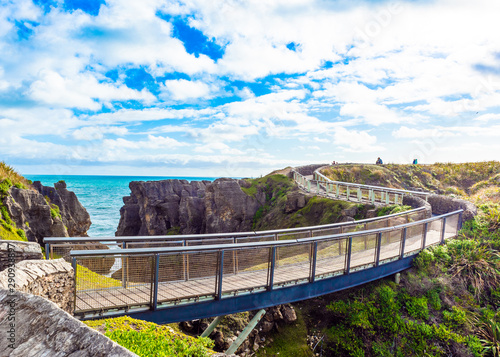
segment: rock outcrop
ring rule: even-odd
[[[45,298],[57,304],[58,307],[69,313],[73,313],[74,272],[70,264],[61,259],[55,260],[25,260],[17,263],[14,267],[15,271],[14,275],[15,279],[16,290],[40,296]],[[8,289],[8,270],[0,271],[0,288]]]
[[[124,204],[120,211],[121,216],[117,231],[115,236],[160,235],[176,233],[181,234],[218,233],[250,230],[253,218],[262,201],[265,197],[258,193],[254,196],[247,195],[241,188],[246,184],[243,180],[222,178],[213,182],[207,181],[166,180],[158,181],[139,182],[135,181],[130,183],[131,195],[123,198]]]
[[[55,204],[59,207],[62,220],[68,232],[69,236],[87,236],[87,232],[91,224],[90,216],[86,210],[79,201],[75,193],[71,191],[67,190],[67,186],[64,181],[60,181],[54,184],[54,188],[41,185],[40,181],[35,181],[32,186],[41,194],[45,197],[48,197],[51,203]]]
[[[55,188],[42,186],[40,182],[35,182],[32,189],[22,189],[12,186],[9,190],[8,194],[3,200],[3,205],[7,208],[7,212],[18,228],[22,228],[25,232],[28,240],[42,244],[44,237],[58,236],[62,237],[73,236],[86,236],[86,233],[91,224],[90,217],[88,213],[78,200],[73,192],[68,191],[64,182],[55,183]],[[59,206],[59,215],[54,213],[54,208],[50,204]]]
[[[463,221],[469,220],[473,218],[477,215],[477,207],[473,203],[460,199],[454,198],[447,196],[433,194],[428,197],[427,201],[431,205],[433,214],[443,214],[461,209],[465,210],[463,211]]]
[[[269,343],[269,334],[279,329],[280,326],[293,323],[297,320],[296,313],[292,305],[286,304],[267,308],[265,314],[236,352],[236,355],[243,357],[248,356],[252,356],[262,345]],[[224,316],[219,324],[209,337],[215,341],[215,351],[226,351],[241,332],[248,324],[257,311],[252,311]],[[192,334],[200,334],[209,326],[210,319],[202,319],[200,320],[186,321],[179,324],[183,330]]]
[[[0,240],[0,272],[7,268],[9,265],[17,263],[24,260],[32,260],[43,259],[43,255],[39,244],[34,242],[10,241]],[[1,279],[0,282],[1,285]]]
[[[50,356],[55,357],[119,357],[136,356],[135,354],[120,346],[103,335],[80,322],[59,308],[52,302],[40,297],[18,291],[10,292],[4,289],[0,289],[0,338],[2,348],[0,348],[0,357]]]

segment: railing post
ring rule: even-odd
[[[348,248],[346,256],[346,261],[345,274],[349,274],[350,272],[351,257],[352,249],[352,236],[349,236],[348,239]]]
[[[307,188],[308,192],[311,192],[311,183],[309,179],[307,182]]]
[[[45,254],[46,260],[49,260],[50,258],[50,245],[49,243],[45,243]]]
[[[274,276],[276,261],[276,246],[273,246],[271,249],[271,255],[270,259],[271,263],[268,277],[268,283],[267,290],[270,291],[273,289],[274,281]]]
[[[311,248],[312,252],[312,256],[310,268],[310,275],[309,280],[312,284],[315,280],[316,265],[317,259],[317,249],[318,241],[314,242]]]
[[[425,249],[426,245],[426,240],[428,228],[428,223],[425,223],[424,228],[424,230],[422,242],[422,250]]]
[[[458,232],[461,230],[462,226],[463,212],[460,212],[459,215],[457,225],[457,235],[458,237]]]
[[[390,202],[389,192],[385,192],[386,202],[387,206]]]
[[[400,255],[400,259],[403,259],[404,255],[405,246],[407,234],[407,228],[404,228],[402,234],[401,250]]]
[[[348,186],[346,186],[347,198],[348,201],[350,198],[350,187]]]
[[[159,267],[160,255],[156,253],[155,258],[155,268],[154,279],[153,292],[152,307],[151,305],[152,310],[156,310],[157,308],[158,287],[159,283]]]
[[[72,260],[72,267],[74,271],[74,288],[73,295],[74,299],[73,304],[73,312],[76,311],[76,304],[77,286],[77,268],[76,257],[73,257]]]
[[[126,283],[125,268],[126,262],[125,264],[125,259],[122,254],[121,262],[122,264],[122,269],[121,267],[122,273],[122,287],[125,288],[126,288]],[[124,240],[122,243],[122,249],[126,249],[126,243]]]
[[[378,266],[380,261],[380,255],[382,239],[382,233],[380,232],[378,233],[377,234],[377,244],[376,253],[375,262],[375,266]]]
[[[361,188],[358,187],[357,190],[358,202],[361,202],[362,198],[362,195]]]
[[[222,296],[222,283],[223,277],[224,257],[224,250],[220,250],[222,251],[219,251],[219,259],[218,274],[218,278],[216,281],[217,286],[216,287],[217,291],[216,298],[218,300],[220,300]]]
[[[336,184],[336,198],[339,198],[340,192],[339,184]]]
[[[320,183],[321,182],[317,181],[317,192],[319,195],[320,191]]]
[[[446,223],[447,217],[444,217],[443,219],[441,237],[441,243],[439,244],[444,244],[445,240],[446,227]]]

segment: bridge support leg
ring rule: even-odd
[[[216,327],[224,316],[225,315],[220,315],[222,316],[217,316],[212,322],[205,330],[201,335],[201,337],[208,337]]]
[[[252,319],[242,332],[240,334],[237,338],[231,345],[225,353],[225,354],[229,355],[233,354],[247,337],[261,319],[264,315],[265,313],[265,309],[261,309]]]

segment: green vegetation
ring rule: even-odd
[[[208,338],[196,338],[188,336],[176,331],[171,327],[167,325],[159,325],[149,322],[133,319],[127,316],[118,318],[89,321],[84,322],[89,326],[103,333],[108,337],[122,346],[142,357],[158,356],[159,357],[180,357],[184,356],[189,357],[207,357],[215,353],[211,348],[213,347],[213,341]]]
[[[279,332],[275,332],[268,337],[274,340],[272,344],[265,346],[257,351],[256,356],[259,357],[276,356],[299,357],[304,357],[315,356],[307,344],[307,328],[304,319],[300,310],[296,309],[297,320],[293,323],[289,325],[283,325],[279,330]]]
[[[402,189],[420,188],[441,193],[462,196],[470,195],[473,200],[482,200],[487,199],[493,202],[500,202],[500,162],[495,161],[459,164],[451,163],[440,163],[429,165],[398,165],[394,164],[382,165],[340,165],[327,168],[321,172],[325,175],[334,180],[384,186]]]
[[[0,164],[0,195],[6,195],[8,190],[11,186],[15,186],[19,188],[26,188],[29,186],[30,182],[21,175],[14,170],[14,168],[8,165],[2,161]]]
[[[77,286],[77,290],[93,289],[98,288],[117,287],[122,285],[121,281],[98,274],[87,268],[81,265],[77,265],[77,277],[76,282]]]

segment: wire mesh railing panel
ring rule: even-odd
[[[317,229],[313,231],[312,232],[312,236],[315,237],[323,236],[328,235],[332,235],[341,233],[341,227],[333,227],[331,228]]]
[[[426,238],[426,246],[428,246],[438,244],[441,242],[442,226],[443,222],[442,219],[437,219],[439,220],[432,221],[428,223],[428,226]]]
[[[279,234],[278,235],[278,240],[289,240],[307,238],[312,237],[312,232],[308,230],[304,231],[294,232],[287,232]]]
[[[335,275],[345,270],[345,265],[348,239],[333,239],[335,240],[330,240],[318,242],[317,249],[316,268],[315,273],[316,277],[326,277],[330,275]]]
[[[382,233],[380,251],[380,255],[379,259],[382,263],[385,260],[393,259],[400,256],[401,247],[401,243],[402,233],[400,229],[396,231],[384,232]]]
[[[273,241],[275,236],[273,235],[264,235],[262,236],[258,236],[244,237],[238,238],[236,239],[236,243],[249,243],[258,242]]]
[[[274,277],[274,284],[300,280],[308,278],[310,273],[311,248],[313,244],[305,244],[297,244],[282,246],[278,246],[276,250],[276,261]]]
[[[411,226],[407,228],[406,238],[404,251],[405,255],[410,255],[419,251],[422,249],[422,242],[425,229],[425,224],[418,224],[420,225]]]
[[[456,236],[457,234],[459,215],[457,214],[455,215],[449,216],[446,218],[445,233],[445,239],[448,239]]]
[[[234,238],[230,237],[231,238],[210,238],[191,240],[186,240],[186,246],[200,246],[209,245],[226,244],[230,244],[234,243]]]
[[[375,257],[377,240],[377,234],[366,234],[352,237],[351,255],[351,259],[350,266],[351,270],[354,268],[369,265],[373,265],[375,261]]]
[[[421,211],[412,212],[407,215],[409,223],[425,219],[426,218],[426,210],[419,210]]]
[[[140,264],[129,267],[130,274],[136,277],[142,275],[141,282],[130,283],[117,278],[116,276],[107,276],[106,269],[97,269],[93,271],[82,265],[82,262],[93,261],[92,265],[95,267],[99,266],[103,267],[106,264],[99,262],[108,258],[103,257],[94,256],[90,257],[76,258],[76,291],[75,312],[90,310],[103,310],[126,306],[147,305],[151,302],[154,260],[152,256],[145,256],[135,257],[137,262]]]
[[[214,273],[212,267],[216,267],[218,270],[218,253],[213,251],[209,251],[207,252],[203,252],[185,253],[183,259],[186,265],[186,280],[198,279],[199,278],[211,277]],[[203,267],[206,266],[206,269]]]
[[[76,243],[68,242],[63,243],[54,243],[50,244],[49,259],[57,259],[62,258],[67,262],[71,263],[70,250],[85,250],[108,249],[117,249],[121,247],[121,244],[114,242],[98,243],[100,242],[74,242]]]
[[[126,249],[147,248],[153,248],[172,247],[176,247],[183,246],[183,241],[153,241],[155,242],[150,241],[150,242],[145,241],[143,242],[126,242],[125,245]]]
[[[361,231],[365,229],[365,225],[364,223],[358,224],[357,225],[354,221],[353,224],[345,226],[343,226],[342,231],[342,233],[346,233],[355,232]]]
[[[216,285],[218,269],[218,252],[210,251],[205,252],[174,254],[163,254],[159,255],[159,268],[158,303],[194,298],[207,297],[213,298],[216,293]]]
[[[393,226],[402,225],[407,223],[407,219],[406,215],[402,216],[388,217],[389,225],[389,226]]]
[[[383,219],[375,221],[365,223],[366,228],[364,229],[368,230],[379,229],[388,227],[387,226],[387,219]]]
[[[224,269],[222,285],[222,294],[226,293],[265,287],[268,280],[268,271],[270,263],[270,254],[271,248],[266,247],[264,248],[257,248],[233,250],[228,250],[224,251]]]

